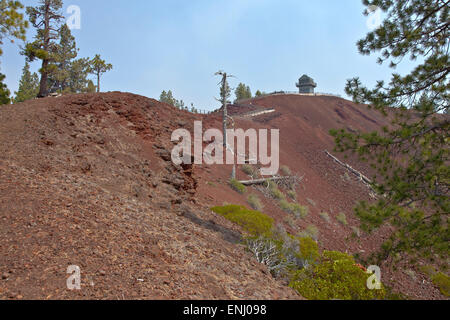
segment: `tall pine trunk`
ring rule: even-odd
[[[48,62],[49,63],[47,59],[44,59],[42,63],[42,67],[40,83],[40,88],[38,96],[40,98],[45,97],[48,95],[47,88],[48,77],[48,73],[46,70],[48,66]]]
[[[97,73],[97,91],[99,94],[100,90],[100,73]]]
[[[49,48],[50,40],[50,1],[46,0],[45,2],[44,23],[44,51],[48,52]],[[40,98],[48,96],[48,91],[47,87],[48,83],[48,70],[47,70],[49,62],[48,58],[44,58],[42,62],[42,66],[40,84],[40,88],[38,96]]]

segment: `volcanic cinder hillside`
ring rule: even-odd
[[[240,243],[240,229],[230,222],[210,211],[211,206],[231,203],[247,205],[245,197],[228,188],[231,166],[184,165],[178,167],[172,163],[170,154],[174,145],[170,140],[172,132],[180,127],[193,131],[194,120],[203,120],[204,128],[221,128],[220,114],[194,115],[148,98],[126,93],[114,93],[69,95],[57,98],[48,98],[0,107],[0,299],[299,299],[303,298],[268,273]],[[252,110],[274,108],[273,112],[254,117],[240,117],[248,109],[231,106],[237,127],[280,129],[280,162],[304,179],[297,189],[299,203],[309,207],[310,214],[303,219],[287,223],[287,215],[272,201],[255,189],[250,191],[259,195],[264,205],[264,211],[290,231],[296,233],[313,224],[318,228],[320,248],[364,255],[374,251],[390,232],[388,228],[354,239],[351,235],[358,223],[351,210],[358,200],[372,200],[369,188],[326,154],[326,150],[333,154],[334,142],[328,133],[331,128],[371,131],[387,124],[386,119],[376,112],[337,97],[288,95],[275,95],[247,101]],[[439,291],[413,266],[404,265],[395,272],[385,271],[382,280],[394,288],[415,298],[441,298]],[[66,286],[67,268],[71,265],[81,266],[82,290],[69,291]],[[346,162],[359,171],[369,175],[368,168],[350,157]],[[348,226],[340,225],[335,218],[341,212],[347,214]],[[326,222],[320,216],[321,211],[329,213],[332,221]],[[239,169],[237,178],[248,179]]]

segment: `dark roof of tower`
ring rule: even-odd
[[[312,86],[316,87],[317,85],[312,78],[306,75],[303,75],[299,80],[298,85],[301,86]]]
[[[314,80],[310,77],[306,75],[304,75],[299,79],[299,83],[304,84],[315,84]]]

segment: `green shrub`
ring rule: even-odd
[[[336,220],[340,223],[344,225],[348,225],[347,219],[345,213],[339,213],[336,218]]]
[[[287,193],[290,198],[295,201],[297,200],[297,194],[295,190],[289,190],[288,193]]]
[[[283,175],[288,176],[290,176],[292,173],[289,167],[285,165],[284,165],[280,167],[280,171],[281,171]]]
[[[436,274],[436,270],[433,266],[429,265],[426,265],[422,266],[418,269],[421,271],[430,277],[431,277]]]
[[[305,218],[308,214],[308,208],[300,205],[297,203],[289,203],[287,200],[283,199],[279,201],[280,208],[285,212],[294,214],[297,218]]]
[[[254,166],[247,164],[243,164],[241,168],[242,171],[249,176],[254,178],[258,176],[258,171]]]
[[[440,291],[444,296],[449,297],[450,297],[450,277],[445,274],[441,272],[439,272],[434,275],[431,278],[434,284],[439,287]]]
[[[295,208],[294,213],[298,218],[304,218],[308,216],[309,212],[309,208],[306,206],[302,206],[298,204],[295,204]]]
[[[315,300],[330,300],[334,299],[349,300],[363,300],[384,299],[386,291],[382,285],[382,290],[370,290],[367,286],[367,282],[369,275],[359,268],[352,257],[344,253],[331,251],[324,251],[319,263],[308,268],[297,271],[290,282],[290,286],[301,294],[304,298]]]
[[[330,223],[331,221],[331,219],[328,213],[324,212],[322,212],[319,214],[321,218],[325,220],[326,222]]]
[[[300,258],[305,260],[309,262],[310,263],[314,263],[318,261],[320,257],[318,243],[311,238],[309,237],[300,237],[299,240],[299,246],[300,250],[299,254]]]
[[[341,176],[341,177],[343,181],[347,181],[347,182],[351,180],[351,178],[347,172],[345,172],[344,175]]]
[[[290,215],[288,215],[284,220],[284,221],[287,225],[293,229],[297,228],[296,227],[296,222],[294,218]]]
[[[430,277],[433,283],[437,286],[438,286],[442,294],[449,298],[450,294],[450,278],[445,274],[441,272],[438,272],[433,266],[429,265],[424,265],[419,268],[420,272],[421,271]]]
[[[307,198],[307,202],[312,206],[315,207],[316,206],[316,202],[311,199]]]
[[[282,191],[281,192],[278,188],[276,189],[272,189],[271,192],[272,196],[276,199],[278,200],[282,200],[286,199],[285,196]]]
[[[387,286],[385,287],[386,293],[386,294],[384,298],[386,300],[409,300],[408,296],[404,295],[403,293],[395,292],[394,293],[393,289]]]
[[[241,194],[244,194],[246,190],[246,187],[237,180],[236,179],[232,179],[231,178],[230,183],[231,188]]]
[[[280,208],[284,211],[288,212],[289,213],[293,213],[291,205],[292,204],[287,201],[287,200],[284,199],[279,201]]]
[[[226,206],[218,207],[213,207],[211,210],[216,213],[223,216],[228,220],[239,225],[248,233],[252,236],[271,236],[273,227],[274,220],[270,217],[258,211],[248,209],[243,206],[235,205],[230,205]]]
[[[261,202],[261,201],[257,195],[253,194],[251,194],[248,198],[247,200],[250,206],[254,209],[259,211],[263,209],[264,206],[263,205]]]
[[[352,226],[352,231],[353,231],[352,235],[357,238],[360,238],[361,236],[361,231],[358,227]]]
[[[309,237],[317,241],[318,240],[319,232],[318,228],[314,225],[310,225],[303,231],[298,234],[299,237]]]
[[[304,242],[303,245],[304,252],[302,254],[300,243],[300,239],[290,234],[283,228],[277,227],[273,234],[273,239],[275,244],[276,243],[281,257],[284,264],[285,270],[279,273],[290,278],[292,273],[299,269],[303,268],[313,262],[312,260],[315,255],[314,252],[314,246],[308,243]],[[307,245],[309,244],[310,246],[308,249]]]
[[[272,181],[268,181],[269,189],[271,195],[274,199],[279,200],[285,200],[286,198],[286,197],[280,189],[279,189],[277,184]]]

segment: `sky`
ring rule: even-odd
[[[363,15],[364,7],[360,0],[188,0],[64,0],[63,14],[68,17],[67,8],[72,5],[79,6],[81,14],[81,28],[72,30],[80,49],[78,57],[93,57],[96,53],[113,65],[113,70],[102,76],[101,91],[115,91],[130,92],[157,99],[163,90],[172,90],[175,97],[204,110],[215,110],[220,104],[214,99],[219,96],[218,78],[213,74],[221,69],[236,77],[229,80],[232,89],[242,82],[249,86],[253,93],[259,90],[268,92],[279,91],[296,91],[295,83],[304,74],[311,76],[318,85],[316,91],[337,94],[346,97],[344,90],[347,79],[359,76],[364,84],[372,86],[379,80],[388,80],[393,71],[385,65],[376,64],[376,55],[363,56],[358,53],[356,42],[370,31],[369,26],[374,20]],[[4,43],[4,53],[0,60],[0,72],[7,75],[6,83],[12,92],[16,91],[25,59],[19,53],[21,43]],[[409,71],[412,65],[407,61],[394,71],[401,73]],[[21,0],[25,6],[37,5],[38,0]],[[28,29],[28,40],[32,40],[36,30]],[[32,70],[38,71],[40,62],[32,62]]]

